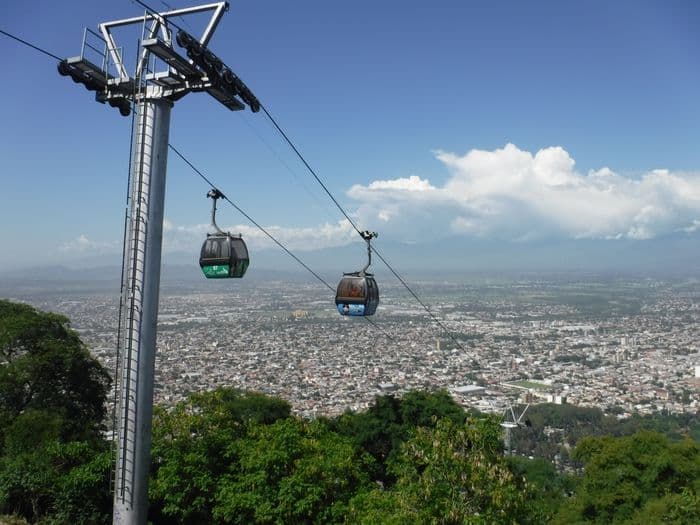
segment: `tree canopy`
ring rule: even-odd
[[[242,392],[234,389],[220,388],[210,392],[196,393],[170,410],[157,406],[154,412],[152,454],[153,471],[150,489],[153,519],[162,519],[165,524],[176,518],[180,522],[212,523],[217,489],[221,476],[228,471],[231,460],[229,453],[230,446],[248,434],[249,426],[271,424],[278,420],[290,417],[290,405],[283,400],[251,392]]]
[[[700,444],[688,439],[675,444],[656,432],[640,431],[632,436],[617,438],[611,436],[582,438],[573,455],[584,464],[584,473],[576,489],[576,495],[561,509],[556,523],[615,523],[638,522],[646,512],[653,512],[662,519],[658,522],[691,523],[700,518],[700,510],[698,496],[700,488]],[[694,518],[684,522],[684,515]],[[671,521],[672,516],[677,516],[680,521]]]
[[[29,412],[41,411],[46,413],[46,417],[56,422],[59,436],[64,440],[94,438],[103,428],[105,417],[105,400],[111,381],[109,374],[91,355],[75,331],[70,328],[68,318],[57,314],[42,312],[28,305],[0,300],[0,428],[7,429],[20,417]]]
[[[401,446],[401,451],[389,465],[397,480],[391,489],[377,488],[370,492],[358,495],[351,503],[350,521],[360,523],[437,523],[450,524],[473,523],[534,523],[532,509],[528,509],[525,495],[526,485],[515,477],[503,457],[500,438],[501,430],[498,421],[491,417],[469,418],[464,424],[457,424],[446,418],[437,421],[434,428],[418,427],[412,437]]]
[[[101,434],[104,427],[106,396],[111,382],[108,373],[90,354],[65,317],[37,310],[27,305],[0,300],[0,511],[18,514],[32,521],[40,520],[58,523],[100,523],[108,521],[110,510],[109,480],[111,453]]]
[[[394,455],[398,454],[400,445],[410,437],[411,433],[418,427],[433,427],[438,419],[447,418],[456,423],[463,423],[467,416],[465,410],[454,401],[447,391],[439,390],[434,392],[418,391],[410,391],[400,398],[389,395],[377,396],[371,406],[364,412],[348,412],[328,422],[336,432],[351,437],[356,444],[374,457],[377,467],[377,479],[390,485],[394,480],[394,475],[386,470],[387,463]]]
[[[511,520],[529,513],[529,501],[524,494],[525,483],[511,472],[502,454],[499,422],[493,418],[467,419],[467,414],[444,392],[412,392],[401,398],[380,395],[365,413],[347,413],[336,419],[300,420],[274,404],[273,398],[222,388],[212,392],[193,396],[169,410],[158,409],[154,426],[154,470],[151,487],[152,507],[150,518],[156,523],[336,523],[355,522],[378,523],[422,523],[448,516],[446,523],[461,523],[461,519]]]

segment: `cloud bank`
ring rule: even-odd
[[[264,225],[265,230],[286,247],[293,251],[311,251],[331,247],[343,246],[355,240],[357,235],[348,221],[344,219],[335,224],[326,223],[319,226],[304,228],[285,227],[274,225]],[[200,224],[192,226],[175,225],[169,220],[164,220],[164,248],[166,252],[191,251],[194,245],[198,248],[212,229],[209,224]],[[276,244],[268,236],[255,226],[249,225],[220,225],[221,229],[236,234],[242,234],[248,247],[254,249],[278,248]]]
[[[81,234],[76,238],[61,244],[57,247],[57,251],[62,254],[84,254],[99,255],[113,253],[116,249],[121,248],[121,244],[115,241],[96,241],[88,238],[85,234]]]
[[[700,232],[700,173],[674,173],[667,170],[652,170],[636,177],[623,176],[606,167],[583,174],[576,171],[574,159],[561,147],[549,147],[531,154],[510,143],[502,148],[491,151],[472,150],[463,156],[439,150],[434,154],[447,171],[448,177],[442,185],[434,184],[427,178],[414,175],[388,180],[375,180],[365,185],[354,185],[346,192],[358,205],[345,207],[359,228],[381,232],[381,238],[418,244],[429,239],[454,236],[509,241],[599,239],[626,239],[643,240],[674,233],[690,235]],[[264,225],[267,231],[293,252],[301,252],[344,246],[359,240],[348,220],[311,227],[297,228],[292,225]],[[164,252],[197,252],[210,228],[209,224],[179,225],[167,219],[164,224]],[[251,224],[222,225],[223,230],[242,234],[252,250],[279,249],[262,231]],[[63,246],[61,250],[74,252],[116,250],[122,246],[114,243],[97,243],[82,236]]]
[[[441,188],[417,176],[372,182],[367,185],[353,185],[347,193],[359,203],[358,215],[363,223],[374,225],[409,240],[452,234],[509,240],[548,239],[649,239],[669,233],[698,231],[700,224],[700,173],[673,173],[666,170],[652,170],[636,178],[623,176],[606,167],[586,174],[576,172],[574,159],[562,147],[548,147],[533,154],[508,143],[504,148],[492,151],[472,150],[463,156],[443,151],[436,151],[436,157],[447,169],[450,176]]]

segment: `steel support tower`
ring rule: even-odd
[[[228,8],[227,1],[158,13],[147,11],[141,16],[99,24],[99,33],[85,29],[81,55],[63,60],[58,67],[59,73],[95,92],[96,100],[119,109],[123,116],[135,112],[130,165],[128,219],[125,240],[118,355],[116,451],[114,481],[114,524],[146,524],[147,514],[158,308],[167,160],[171,109],[175,102],[191,91],[205,91],[231,110],[242,110],[246,102],[254,112],[260,110],[260,104],[244,83],[208,49],[207,45],[223,14]],[[140,26],[141,34],[133,75],[128,73],[123,50],[116,42],[114,29],[132,25]],[[199,39],[180,29],[174,39],[172,27],[178,27],[171,19],[202,12],[211,12],[211,18]],[[186,50],[187,59],[175,50],[174,41]]]
[[[138,102],[137,123],[134,129],[130,184],[131,189],[129,222],[123,287],[124,331],[118,384],[119,388],[117,450],[114,484],[114,524],[145,524],[148,506],[147,493],[150,455],[156,343],[167,158],[171,103],[163,99],[146,100]]]

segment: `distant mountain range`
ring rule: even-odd
[[[458,238],[446,238],[416,243],[376,242],[377,249],[399,274],[417,280],[455,278],[476,274],[494,277],[524,274],[577,273],[621,274],[659,276],[696,275],[700,273],[700,235],[679,235],[644,241],[624,240],[591,240],[507,242]],[[0,272],[0,282],[30,282],[38,286],[43,282],[101,283],[118,286],[121,271],[120,255],[87,258],[57,266],[39,265]],[[333,284],[345,272],[360,270],[366,262],[365,247],[359,242],[349,246],[313,251],[295,251],[296,255],[323,278]],[[245,278],[249,280],[316,280],[304,268],[281,250],[268,249],[257,251],[251,249],[251,265]],[[164,253],[162,277],[163,282],[193,282],[202,280],[196,253]],[[370,270],[380,277],[392,275],[375,254]]]
[[[504,273],[509,274],[517,273],[580,272],[668,275],[700,273],[700,234],[681,234],[643,241],[625,239],[605,240],[530,241],[522,242],[465,239],[457,237],[427,240],[411,244],[378,240],[375,245],[380,254],[401,274],[407,274],[417,278],[426,279],[435,274],[485,273],[490,274]],[[313,251],[295,251],[296,255],[316,272],[330,276],[361,269],[366,261],[365,247],[359,242],[349,246]],[[287,273],[307,272],[300,265],[281,250],[268,249],[257,252],[251,249],[251,268]],[[198,272],[196,255],[172,253],[164,257],[164,264],[190,265]],[[374,254],[371,269],[379,275],[388,271],[380,259]]]

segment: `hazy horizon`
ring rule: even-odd
[[[697,261],[700,256],[700,245],[694,237],[683,234],[650,241],[618,240],[543,242],[516,243],[484,240],[461,243],[445,239],[417,244],[395,243],[376,243],[378,249],[396,271],[429,280],[432,274],[488,273],[495,277],[500,273],[530,272],[535,273],[559,272],[572,273],[618,273],[689,274],[698,273]],[[365,248],[357,243],[350,246],[309,251],[298,250],[293,252],[314,271],[329,274],[340,274],[361,268],[366,261]],[[70,270],[93,269],[103,267],[120,267],[122,254],[112,253],[48,262],[26,261],[22,265],[0,265],[0,276],[17,276],[38,277],[36,270],[63,268]],[[307,273],[305,269],[279,249],[250,249],[251,264],[249,275],[258,270],[292,274]],[[194,275],[199,274],[197,249],[190,252],[165,252],[162,259],[163,267],[191,267]],[[380,274],[388,271],[382,262],[375,256],[370,270]]]

